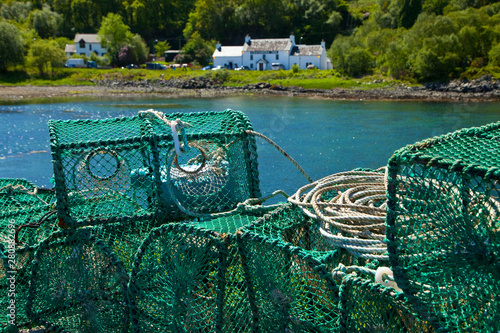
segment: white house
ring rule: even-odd
[[[326,52],[325,43],[323,40],[320,45],[299,45],[297,52],[290,56],[290,65],[296,64],[302,69],[306,68],[310,65],[314,65],[316,68],[323,69],[328,69],[327,64],[327,59]]]
[[[297,45],[295,42],[295,36],[291,35],[289,38],[277,39],[257,39],[253,40],[247,35],[243,46],[222,46],[218,42],[213,55],[213,65],[229,68],[234,68],[240,66],[247,66],[252,70],[268,70],[274,68],[280,68],[289,69],[295,64],[304,69],[309,65],[313,65],[320,69],[327,69],[327,60],[325,42],[320,45]]]
[[[243,46],[226,46],[222,47],[218,42],[216,48],[213,54],[213,66],[215,67],[219,66],[228,68],[229,69],[233,69],[238,67],[242,65],[242,54]]]
[[[101,46],[99,36],[96,34],[75,34],[74,45],[68,44],[66,46],[65,51],[68,56],[75,54],[80,55],[86,55],[88,58],[93,52],[99,56],[103,56],[107,53],[107,49]]]

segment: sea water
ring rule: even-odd
[[[0,105],[0,178],[25,178],[42,187],[53,187],[51,180],[53,173],[51,160],[47,122],[51,119],[98,119],[138,115],[139,110],[154,109],[165,113],[174,112],[220,111],[228,108],[244,112],[250,119],[255,130],[269,137],[293,157],[314,180],[331,174],[356,168],[376,168],[384,166],[394,151],[409,144],[466,127],[478,126],[500,121],[500,103],[455,103],[433,102],[367,101],[346,101],[284,97],[239,96],[216,98],[133,99],[68,99],[41,103]],[[308,182],[288,160],[267,143],[257,137],[258,149],[259,175],[263,196],[279,189],[291,194]]]

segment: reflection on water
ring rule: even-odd
[[[384,102],[314,100],[297,98],[279,97],[274,98],[252,97],[233,97],[197,99],[86,100],[73,99],[55,103],[0,105],[0,178],[25,178],[41,186],[51,187],[52,167],[47,122],[51,119],[97,119],[138,115],[137,111],[151,108],[165,113],[176,112],[219,111],[229,108],[246,112],[255,130],[271,138],[286,151],[315,179],[335,173],[360,167],[377,168],[384,165],[395,150],[411,143],[466,127],[483,125],[500,120],[500,103],[490,103]],[[290,194],[307,182],[305,178],[283,157],[272,146],[257,138],[259,167],[262,193],[267,194],[276,189],[282,189]]]

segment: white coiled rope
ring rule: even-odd
[[[289,197],[288,201],[299,206],[306,215],[319,221],[321,234],[329,243],[336,247],[344,248],[356,256],[369,259],[387,260],[387,247],[384,241],[385,235],[386,199],[385,168],[374,171],[351,171],[334,174],[302,187],[293,195]]]

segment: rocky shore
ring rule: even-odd
[[[294,96],[309,98],[317,98],[355,100],[411,100],[444,101],[500,101],[500,80],[494,80],[489,76],[485,76],[479,79],[471,81],[452,81],[448,83],[430,83],[419,86],[394,85],[384,88],[370,88],[369,84],[360,85],[359,88],[344,89],[340,88],[328,89],[306,89],[299,87],[286,87],[279,85],[274,85],[264,82],[237,87],[224,86],[220,83],[205,77],[199,77],[186,80],[181,79],[161,80],[123,81],[113,80],[100,80],[90,81],[90,85],[72,86],[0,86],[0,100],[7,100],[12,101],[25,99],[63,97],[79,96],[131,98],[147,95],[157,95],[161,97],[207,97],[239,94],[244,95],[254,94],[259,95]]]

